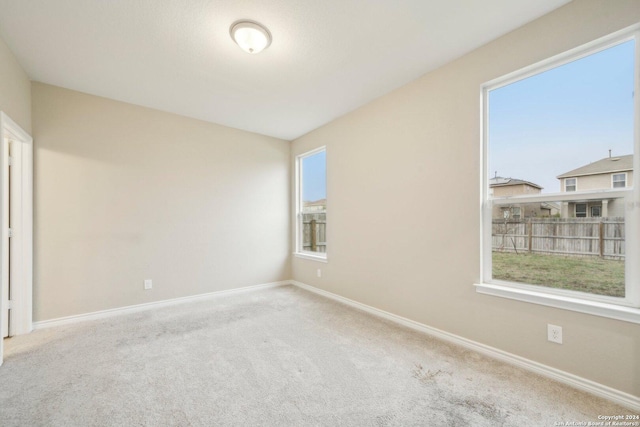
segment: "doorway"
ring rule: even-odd
[[[11,290],[10,263],[11,251],[10,247],[11,227],[11,182],[10,184],[11,176],[11,150],[12,138],[5,134],[0,145],[1,150],[0,159],[3,159],[2,170],[2,177],[0,181],[2,184],[2,190],[1,192],[3,199],[1,203],[2,209],[2,229],[9,229],[9,243],[7,248],[3,248],[2,253],[3,255],[0,270],[1,271],[2,295],[3,304],[2,309],[2,328],[1,330],[3,339],[9,337],[9,325],[11,321],[10,310]],[[5,159],[7,163],[6,168],[4,164]]]
[[[0,341],[0,364],[2,363],[4,338],[30,332],[32,328],[32,231],[33,213],[32,206],[33,188],[32,167],[33,153],[32,138],[19,126],[4,113],[0,111],[0,283],[2,292],[0,300],[0,328],[3,337]]]

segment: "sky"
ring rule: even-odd
[[[316,201],[322,199],[326,199],[326,151],[321,152],[302,159],[302,177],[303,193],[302,195],[303,201]]]
[[[634,41],[629,41],[600,52],[489,92],[489,179],[495,175],[520,179],[532,182],[544,187],[543,193],[560,192],[560,184],[556,176],[608,156],[611,148],[613,156],[633,154],[633,129]]]

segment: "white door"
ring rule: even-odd
[[[32,329],[32,227],[33,169],[32,165],[33,153],[33,139],[2,111],[0,111],[0,289],[0,330],[3,336],[29,333]],[[3,360],[3,345],[4,339],[0,339],[0,366]]]
[[[2,259],[0,264],[1,268],[2,308],[2,338],[9,337],[9,326],[10,318],[9,314],[10,284],[10,249],[8,233],[0,233],[2,236],[1,248],[0,252]],[[2,213],[2,230],[8,230],[10,227],[10,178],[9,164],[10,148],[11,141],[5,137],[2,142],[1,147],[2,152],[0,156],[1,162],[1,180],[2,188],[0,192],[2,199],[0,202],[0,209]]]

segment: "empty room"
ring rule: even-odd
[[[0,329],[0,426],[497,426],[640,425],[640,173],[640,0],[328,0],[320,2],[285,0],[0,0]]]

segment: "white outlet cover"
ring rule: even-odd
[[[152,289],[152,280],[148,279],[146,280],[144,280],[144,289],[147,290]]]
[[[548,324],[548,341],[560,344],[564,343],[563,342],[562,331],[562,327],[556,325]]]

